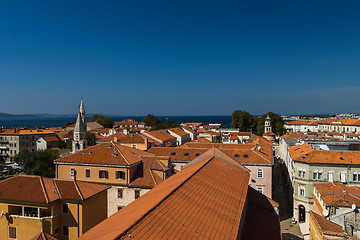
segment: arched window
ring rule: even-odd
[[[257,174],[257,178],[263,178],[263,169],[258,169]]]

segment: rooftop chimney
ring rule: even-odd
[[[118,139],[117,137],[114,137],[114,141],[112,142],[117,143]]]

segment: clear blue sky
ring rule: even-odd
[[[0,112],[13,113],[76,113],[80,99],[84,96],[86,112],[122,115],[143,115],[149,113],[160,115],[229,115],[236,109],[246,110],[254,114],[272,111],[284,114],[301,113],[360,112],[360,1],[267,1],[118,1],[0,1],[0,71],[1,103]]]

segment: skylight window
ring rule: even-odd
[[[195,156],[199,156],[199,153],[195,153]]]
[[[238,154],[234,154],[234,157],[240,157],[240,155]]]
[[[189,153],[185,153],[184,156],[189,156]]]
[[[171,155],[171,156],[175,156],[176,154],[176,152],[172,152]]]

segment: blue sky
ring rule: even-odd
[[[360,112],[360,34],[359,1],[265,1],[0,1],[0,81],[2,101],[0,112],[13,113],[76,113],[80,98],[84,98],[87,112],[122,115],[143,115],[149,113],[160,115],[230,115],[236,108],[256,114],[272,111],[283,114],[345,112]]]

